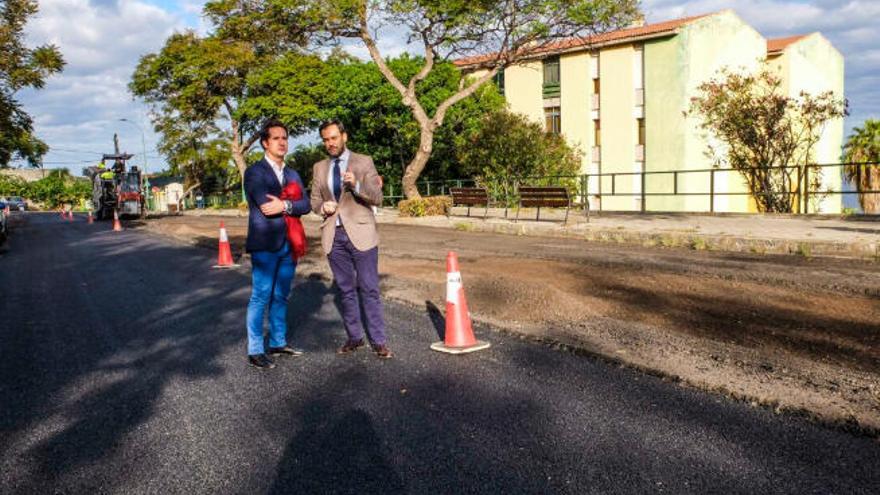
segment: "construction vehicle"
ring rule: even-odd
[[[92,206],[95,212],[95,218],[100,220],[113,218],[114,210],[118,212],[120,217],[136,217],[144,215],[144,196],[142,190],[142,173],[135,165],[126,169],[126,162],[131,159],[133,155],[119,152],[118,137],[114,134],[115,153],[102,155],[101,165],[88,167],[82,171],[89,178],[93,186],[92,195]]]

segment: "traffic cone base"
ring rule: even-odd
[[[473,345],[466,347],[452,347],[448,346],[442,341],[431,344],[430,348],[435,351],[453,354],[463,354],[477,351],[488,348],[492,345],[488,342],[476,340]]]
[[[463,287],[457,256],[455,252],[449,252],[447,259],[447,282],[445,334],[443,342],[436,342],[430,346],[432,350],[453,354],[464,354],[488,348],[490,344],[484,341],[477,341],[474,337],[472,326]]]
[[[232,264],[224,265],[213,265],[212,268],[219,269],[223,269],[236,268],[241,266],[241,265],[233,263]]]
[[[224,222],[221,221],[220,226],[220,233],[218,255],[218,264],[213,266],[213,268],[233,268],[241,266],[233,262],[231,248],[225,226]]]

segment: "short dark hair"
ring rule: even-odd
[[[274,118],[271,118],[265,121],[259,132],[260,144],[263,149],[265,149],[263,142],[268,140],[270,136],[270,129],[279,127],[285,130],[285,134],[289,136],[289,132],[285,124],[279,120]]]
[[[341,133],[345,133],[347,132],[344,125],[340,120],[336,119],[332,119],[324,122],[320,124],[319,129],[319,135],[328,127],[336,125],[340,132]]]

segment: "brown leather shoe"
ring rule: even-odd
[[[389,359],[393,357],[393,354],[388,347],[384,344],[373,344],[372,347],[373,350],[376,354],[378,358],[383,359]]]
[[[337,354],[346,354],[351,353],[355,351],[359,348],[365,346],[364,339],[356,340],[352,340],[348,339],[346,343],[337,350]]]

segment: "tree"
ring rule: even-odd
[[[691,100],[688,114],[700,118],[700,128],[718,140],[720,145],[709,144],[706,155],[715,160],[715,166],[737,170],[745,179],[760,212],[792,213],[794,193],[803,187],[815,192],[821,183],[821,168],[814,166],[812,153],[826,122],[847,115],[846,102],[829,91],[817,95],[801,92],[797,98],[788,96],[783,90],[781,79],[772,73],[765,63],[756,74],[734,72],[723,68],[720,75],[698,86],[696,95]],[[799,168],[809,170],[812,181],[808,185],[798,184]]]
[[[17,158],[27,160],[31,166],[41,166],[42,158],[48,150],[48,146],[33,134],[33,120],[21,107],[14,95],[23,88],[41,89],[48,77],[63,70],[64,62],[59,50],[53,45],[42,45],[35,48],[28,48],[24,43],[24,26],[29,18],[38,12],[37,0],[6,0],[0,4],[0,77],[0,167],[8,167],[11,160]]]
[[[28,184],[26,194],[30,199],[42,203],[49,208],[54,208],[63,203],[75,204],[91,196],[91,185],[88,180],[74,178],[67,169],[56,169],[50,171],[47,176],[37,181]]]
[[[320,58],[286,50],[304,43],[300,28],[288,27],[283,38],[267,37],[266,32],[279,30],[277,21],[259,26],[246,24],[251,7],[258,8],[262,2],[221,0],[207,3],[204,11],[217,25],[215,32],[203,38],[191,31],[170,35],[161,51],[142,56],[129,85],[130,91],[152,105],[155,113],[154,124],[159,132],[169,127],[162,121],[184,121],[204,139],[226,136],[231,155],[242,178],[247,167],[247,156],[258,140],[258,129],[267,117],[278,117],[296,133],[313,126],[319,117],[315,101],[327,90],[319,70]]]
[[[399,94],[382,75],[375,63],[361,61],[338,53],[327,61],[330,70],[331,84],[334,90],[324,113],[344,121],[349,134],[349,144],[352,149],[371,155],[386,183],[400,183],[411,158],[417,151],[420,140],[420,127],[409,108],[403,105]],[[463,173],[458,164],[456,150],[465,144],[464,137],[479,129],[484,116],[504,107],[504,99],[490,83],[478,89],[471,98],[468,98],[448,111],[445,124],[436,132],[427,175],[429,179],[439,179],[450,176],[461,177]],[[444,62],[437,65],[419,86],[420,99],[429,111],[433,111],[440,103],[458,90],[464,82],[462,75],[451,63]],[[404,54],[388,60],[387,64],[398,77],[409,78],[423,66],[424,58]]]
[[[403,189],[407,198],[419,198],[416,182],[432,153],[435,134],[444,122],[451,107],[470,96],[500,70],[545,53],[551,44],[562,39],[579,37],[624,26],[637,14],[638,0],[486,0],[480,1],[458,0],[323,0],[313,3],[325,8],[326,30],[336,36],[361,39],[382,74],[399,94],[403,104],[410,109],[419,127],[419,144],[403,175]],[[483,66],[487,69],[484,74],[468,81],[429,110],[420,91],[421,85],[440,61],[484,53]],[[406,79],[399,77],[386,61],[379,49],[376,34],[381,27],[393,27],[408,30],[408,41],[418,43],[424,50],[422,67]],[[283,5],[291,0],[267,0],[268,4]],[[589,44],[589,38],[579,38],[585,44]]]
[[[529,120],[522,115],[502,110],[484,116],[480,128],[467,136],[465,144],[459,148],[458,156],[465,171],[477,177],[477,181],[493,192],[497,199],[509,200],[509,187],[517,178],[534,177],[545,177],[556,183],[566,183],[565,177],[573,177],[578,174],[581,164],[581,154],[568,145],[563,136],[546,132],[541,124]],[[576,186],[576,179],[572,179],[567,185]]]
[[[222,134],[212,125],[196,126],[186,121],[164,118],[157,118],[155,124],[161,135],[158,149],[167,159],[170,166],[169,173],[184,176],[184,197],[192,191],[201,187],[208,177],[226,176],[229,170],[235,170],[229,148],[229,138],[213,137]]]
[[[880,213],[880,174],[880,120],[867,119],[862,128],[855,127],[845,143],[844,152],[847,164],[844,171],[847,179],[854,182],[859,193],[859,201],[865,213],[875,214]]]

